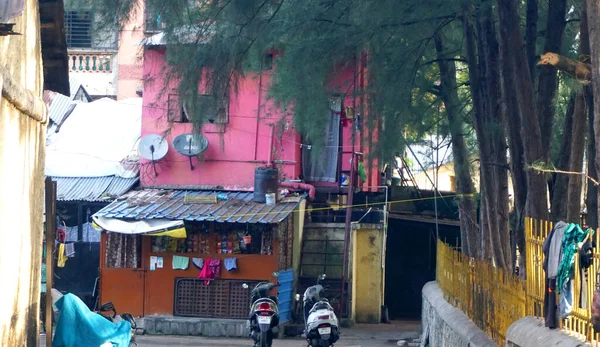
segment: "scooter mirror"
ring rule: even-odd
[[[279,277],[279,272],[275,271],[277,272],[273,272],[272,275],[272,277],[276,277],[275,278]]]
[[[248,289],[249,287],[247,283],[243,283],[242,286],[244,289]]]
[[[299,295],[301,294],[296,294],[295,296],[295,300],[298,301],[300,301],[301,296]]]

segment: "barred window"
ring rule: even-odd
[[[141,236],[137,235],[130,235],[107,232],[106,251],[106,261],[105,266],[108,268],[141,268]]]

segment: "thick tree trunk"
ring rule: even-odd
[[[567,217],[568,189],[569,181],[569,175],[555,173],[557,174],[553,174],[553,190],[551,204],[551,214],[553,222],[557,222],[561,220],[565,221]],[[568,171],[570,165],[569,158],[572,142],[570,136],[572,134],[573,124],[573,114],[575,110],[575,93],[570,97],[565,116],[565,121],[563,129],[564,132],[562,138],[560,150],[561,155],[559,157],[555,165],[558,170]]]
[[[522,271],[525,267],[524,258],[525,247],[524,212],[527,195],[527,183],[523,153],[524,152],[522,139],[520,134],[521,124],[516,94],[514,87],[514,79],[512,69],[512,64],[504,62],[510,62],[510,56],[511,52],[501,43],[500,48],[501,65],[502,70],[501,77],[503,98],[502,96],[502,111],[506,120],[505,125],[505,130],[507,135],[509,147],[511,178],[513,183],[514,199],[514,205],[516,221],[513,232],[514,238],[514,242],[518,247],[521,253],[519,267]],[[502,36],[500,36],[500,43],[502,40]]]
[[[592,86],[588,84],[584,88],[584,93],[586,102],[587,118],[588,123],[587,132],[587,174],[591,177],[597,180],[597,172],[594,163],[596,155],[594,129],[594,103]],[[588,181],[586,199],[587,215],[586,221],[588,225],[594,228],[598,228],[598,187],[590,181]],[[588,30],[588,21],[586,7],[583,6],[581,15],[580,32],[580,52],[583,57],[583,62],[589,64],[590,44]]]
[[[600,59],[597,57],[600,57],[600,0],[586,0],[587,8],[587,19],[591,56],[595,58],[591,60],[593,98],[594,108],[594,122],[593,120],[594,133],[596,140],[600,134]],[[600,141],[596,141],[596,154],[595,163],[596,171],[600,172]],[[596,191],[600,194],[600,190]]]
[[[456,73],[455,63],[448,58],[445,47],[443,34],[440,31],[435,37],[435,45],[437,53],[441,79],[441,94],[449,124],[450,133],[452,138],[452,151],[454,159],[454,166],[456,181],[457,194],[465,194],[459,200],[461,236],[463,240],[462,244],[463,252],[469,256],[477,258],[481,257],[479,249],[478,230],[474,195],[475,191],[470,171],[470,167],[467,148],[464,136],[464,125],[461,119]]]
[[[526,14],[526,30],[525,39],[527,51],[528,60],[528,64],[533,81],[535,81],[535,70],[536,50],[537,34],[538,8],[538,4],[537,0],[527,0],[526,5],[527,9]]]
[[[505,122],[501,108],[501,86],[499,66],[499,50],[493,14],[491,5],[482,8],[478,16],[479,48],[480,63],[482,59],[485,64],[481,78],[486,84],[487,97],[483,100],[486,106],[485,131],[491,145],[490,162],[481,163],[487,165],[492,175],[491,189],[493,190],[491,203],[488,207],[489,213],[494,215],[489,219],[496,224],[490,227],[491,240],[493,241],[492,248],[497,264],[503,268],[512,270],[512,255],[510,246],[510,232],[508,186],[508,167],[506,155],[507,146],[503,126]]]
[[[558,81],[556,69],[549,67],[541,69],[539,78],[538,91],[538,101],[537,106],[538,116],[541,132],[542,147],[545,151],[545,159],[549,161],[549,157],[552,135],[552,125],[555,111],[554,104],[556,94],[558,87]],[[553,52],[560,53],[564,31],[566,23],[565,19],[566,11],[566,0],[549,0],[548,11],[544,49],[545,52]]]
[[[592,87],[586,87],[586,98],[588,123],[587,138],[587,174],[589,176],[597,181],[598,177],[595,164],[596,152],[596,147],[594,121],[594,103]],[[589,226],[593,228],[598,228],[598,187],[593,182],[589,181],[587,183],[587,194],[586,202],[587,214],[586,219]]]
[[[500,88],[498,56],[498,50],[495,30],[493,25],[491,7],[487,6],[481,9],[477,16],[477,36],[471,20],[471,14],[467,9],[463,18],[463,22],[467,48],[467,57],[469,68],[471,93],[474,106],[474,121],[480,153],[481,209],[481,219],[480,223],[482,236],[490,241],[482,248],[486,250],[489,243],[494,263],[501,268],[512,268],[512,258],[510,248],[508,209],[506,147],[502,124],[499,97]]]
[[[504,61],[511,64],[513,68],[513,75],[515,82],[515,88],[521,119],[521,134],[524,146],[524,157],[526,165],[531,165],[536,162],[546,160],[547,150],[543,145],[541,137],[540,123],[536,110],[533,87],[529,71],[523,62],[526,58],[523,39],[519,29],[519,16],[515,0],[498,0],[499,20],[501,33],[504,37],[504,49],[511,49],[511,61]],[[545,176],[532,170],[527,170],[527,199],[525,209],[526,215],[540,219],[548,219],[547,187]]]
[[[571,136],[572,142],[571,146],[569,171],[574,172],[582,172],[585,146],[586,107],[583,90],[576,93],[575,107],[573,114],[573,124]],[[580,223],[581,204],[582,184],[582,175],[570,175],[569,180],[568,189],[567,220],[572,223]]]

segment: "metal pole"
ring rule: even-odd
[[[351,169],[350,173],[347,197],[346,210],[345,225],[344,248],[344,255],[343,259],[341,280],[340,299],[340,317],[344,316],[343,315],[344,307],[344,289],[345,285],[349,259],[349,247],[351,226],[354,186],[355,164],[354,141],[353,142],[353,149],[351,157]]]
[[[52,321],[53,305],[52,298],[53,276],[53,262],[54,244],[56,229],[56,201],[57,187],[56,182],[49,177],[47,177],[45,183],[45,196],[46,212],[45,216],[46,230],[46,285],[46,313],[45,325],[46,335],[46,346],[52,346]]]

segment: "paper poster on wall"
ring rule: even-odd
[[[163,257],[157,257],[157,265],[156,267],[160,269],[164,268],[163,267]]]
[[[150,271],[154,271],[156,269],[157,257],[155,256],[151,256],[150,259]]]

